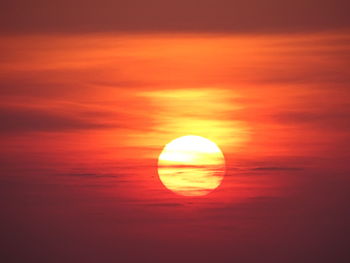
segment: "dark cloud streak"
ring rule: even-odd
[[[46,111],[41,109],[25,108],[4,108],[0,108],[0,121],[2,124],[0,130],[1,133],[9,133],[32,132],[42,131],[45,132],[57,132],[73,130],[90,129],[107,128],[112,126],[109,124],[100,123],[90,120],[92,119],[84,119],[69,115],[57,112],[50,111]]]
[[[305,125],[312,126],[319,129],[332,130],[343,130],[347,131],[350,130],[350,126],[349,121],[350,117],[350,113],[345,110],[350,106],[345,104],[338,106],[333,106],[333,108],[326,108],[314,110],[309,110],[301,111],[303,110],[286,111],[278,113],[275,117],[277,121],[286,124],[292,124]]]

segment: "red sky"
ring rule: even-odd
[[[99,3],[91,2],[40,1],[28,3],[17,0],[6,4],[2,10],[0,44],[0,82],[1,92],[0,115],[0,167],[1,249],[4,262],[309,262],[348,262],[347,245],[349,241],[349,165],[350,151],[349,32],[345,1],[234,2],[230,1],[196,2],[133,1],[126,3],[104,1]],[[221,186],[206,197],[179,197],[163,187],[157,175],[157,159],[165,144],[178,137],[190,134],[200,135],[216,142],[226,157],[226,175]]]

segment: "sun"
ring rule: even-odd
[[[188,135],[173,140],[165,146],[158,159],[158,170],[159,178],[166,188],[177,194],[185,196],[201,196],[206,195],[211,192],[219,186],[223,179],[225,171],[225,159],[223,154],[219,147],[213,142],[200,136]]]

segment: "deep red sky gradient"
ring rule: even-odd
[[[1,262],[241,262],[301,263],[320,262],[349,262],[350,145],[350,66],[349,23],[345,1],[216,1],[188,2],[144,1],[114,2],[22,1],[7,2],[1,11],[0,60],[0,139],[0,222]],[[226,175],[221,186],[206,197],[179,197],[163,187],[157,175],[157,158],[165,144],[175,138],[190,134],[205,136],[218,144],[226,158]]]

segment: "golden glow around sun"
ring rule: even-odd
[[[179,137],[166,145],[160,155],[158,161],[158,173],[161,181],[165,186],[167,188],[177,194],[188,196],[199,196],[208,194],[219,186],[224,176],[225,166],[225,160],[223,154],[217,145],[213,142],[205,138],[198,136],[189,135],[187,136]]]

